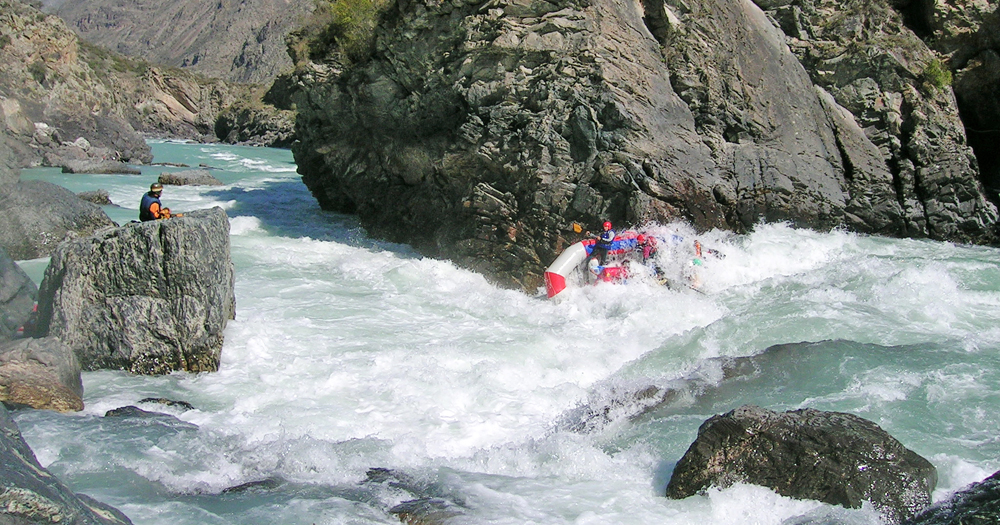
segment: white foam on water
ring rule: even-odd
[[[722,367],[698,366],[711,356],[754,356],[773,344],[831,340],[906,348],[870,362],[859,372],[850,361],[794,379],[802,397],[780,399],[787,408],[816,404],[868,416],[938,464],[944,479],[934,497],[955,490],[996,467],[995,407],[1000,386],[995,364],[1000,354],[1000,278],[994,249],[799,230],[786,225],[762,225],[745,237],[719,232],[698,233],[680,224],[649,227],[667,239],[676,233],[685,240],[660,250],[679,275],[691,269],[693,238],[726,257],[703,256],[700,288],[666,288],[642,280],[569,289],[556,302],[493,286],[483,277],[448,262],[423,258],[408,248],[367,238],[355,219],[322,212],[294,174],[286,154],[220,146],[166,144],[198,162],[221,162],[222,187],[171,187],[164,197],[172,209],[187,210],[219,204],[229,211],[238,316],[227,325],[219,372],[142,377],[107,371],[84,373],[86,409],[78,415],[28,414],[17,416],[41,462],[73,483],[89,485],[120,505],[136,523],[385,523],[389,506],[428,494],[398,489],[360,497],[367,469],[384,466],[429,481],[430,495],[464,501],[462,523],[774,523],[805,514],[844,523],[877,524],[872,509],[848,510],[785,498],[759,487],[737,486],[674,502],[663,497],[665,478],[708,414],[693,413],[674,419],[616,417],[588,433],[570,431],[560,423],[574,410],[618,406],[627,415],[635,391],[697,374],[709,386],[725,383]],[[301,484],[281,505],[259,504],[225,509],[224,488],[273,476]],[[146,397],[163,397],[191,402],[195,410],[141,405],[177,418],[141,423],[102,418],[103,413]],[[149,182],[123,178],[109,192],[135,208]],[[773,395],[769,384],[745,397]],[[697,411],[698,397],[677,405]]]

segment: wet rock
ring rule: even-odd
[[[82,494],[76,494],[39,464],[33,452],[25,442],[16,424],[4,407],[0,405],[0,509],[0,522],[16,524],[122,525],[131,523],[128,517],[118,510]]]
[[[235,316],[233,269],[230,253],[228,217],[221,208],[189,212],[179,218],[130,224],[103,231],[96,235],[63,243],[53,254],[39,290],[37,334],[58,337],[75,351],[84,369],[121,369],[140,374],[163,374],[175,370],[199,372],[217,370],[226,322]]]
[[[449,519],[464,514],[447,500],[435,498],[421,498],[421,499],[406,501],[392,507],[389,512],[394,515],[402,522],[408,525],[445,525]]]
[[[193,410],[194,406],[187,402],[172,400],[164,398],[144,398],[139,401],[140,404],[145,403],[157,404],[180,409],[184,411]]]
[[[806,409],[780,413],[748,405],[709,419],[699,429],[697,438],[675,467],[666,491],[669,498],[686,498],[712,486],[726,487],[739,482],[766,486],[785,496],[802,499],[812,499],[849,508],[861,508],[863,501],[870,501],[891,524],[908,519],[929,505],[937,477],[935,468],[927,460],[905,447],[872,422],[850,414]]]
[[[63,412],[78,411],[84,408],[80,365],[71,348],[55,338],[49,337],[38,339],[30,338],[11,341],[0,345],[0,400],[39,409],[48,409]]]
[[[265,493],[276,489],[286,483],[285,480],[279,477],[272,477],[261,480],[251,481],[235,486],[227,488],[222,491],[223,494],[242,494],[247,493],[256,494]]]
[[[161,173],[158,178],[158,182],[165,185],[203,185],[216,186],[224,184],[214,177],[208,170],[202,169],[194,169],[175,172],[171,172]]]
[[[371,54],[362,60],[332,52],[316,63],[301,64],[296,74],[297,142],[292,147],[303,180],[323,208],[358,215],[373,234],[412,244],[426,255],[446,257],[506,285],[532,291],[540,284],[543,269],[571,239],[574,222],[595,231],[605,218],[619,224],[684,219],[699,229],[748,230],[761,221],[789,221],[799,226],[821,229],[844,227],[867,233],[990,243],[999,213],[986,198],[950,91],[925,85],[924,75],[935,56],[886,1],[848,4],[819,0],[800,3],[764,2],[767,12],[750,2],[656,0],[628,6],[608,0],[555,2],[500,2],[488,10],[477,4],[410,2],[395,4],[374,34]]]
[[[905,521],[903,525],[984,525],[1000,523],[1000,471],[980,482],[976,483],[958,492],[946,500],[937,504],[914,517]]]

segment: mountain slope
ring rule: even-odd
[[[85,40],[128,56],[141,57],[154,63],[177,67],[205,76],[245,83],[267,83],[283,70],[292,67],[286,51],[285,37],[314,7],[313,0],[186,0],[167,2],[156,0],[62,0],[47,3],[45,10],[61,17]]]

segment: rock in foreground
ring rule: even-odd
[[[1000,523],[1000,470],[981,482],[976,483],[957,493],[947,500],[936,505],[904,523],[904,525],[986,525]]]
[[[32,451],[24,441],[18,428],[6,409],[0,403],[0,523],[13,524],[121,525],[131,523],[128,517],[116,509],[81,494],[75,494],[63,483],[46,471],[38,462]]]
[[[78,411],[84,408],[80,365],[72,350],[56,338],[49,337],[40,339],[27,338],[13,341],[0,345],[0,401],[8,402],[40,409],[47,409],[63,412]]]
[[[768,487],[785,496],[802,499],[811,499],[851,508],[860,508],[863,501],[870,501],[892,524],[909,518],[930,504],[932,491],[936,483],[936,468],[924,458],[906,448],[874,423],[850,414],[806,409],[779,413],[753,406],[744,406],[725,414],[710,418],[699,429],[697,438],[676,466],[666,491],[669,498],[683,498],[693,495],[713,485],[723,487],[742,482]]]
[[[198,371],[217,371],[226,322],[235,316],[233,268],[230,253],[228,217],[220,207],[188,213],[175,219],[128,224],[93,236],[64,243],[54,253],[39,290],[38,334],[57,337],[73,348],[84,369],[121,369],[140,374],[163,374],[175,370]]]

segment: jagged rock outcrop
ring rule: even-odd
[[[292,65],[286,51],[285,37],[316,6],[312,0],[245,0],[238,2],[171,1],[141,0],[126,2],[83,0],[65,0],[47,9],[64,19],[85,40],[129,56],[142,57],[155,63],[182,68],[206,77],[221,78],[232,82],[265,84]]]
[[[486,273],[502,283],[534,290],[544,267],[572,238],[574,221],[594,230],[603,218],[619,224],[686,219],[700,229],[723,228],[743,232],[761,220],[787,220],[809,228],[847,227],[862,232],[970,241],[992,240],[997,209],[986,201],[949,89],[925,87],[920,75],[934,56],[885,3],[851,2],[829,15],[827,2],[814,2],[806,30],[815,29],[818,38],[791,40],[777,26],[788,30],[785,12],[807,9],[778,0],[767,6],[771,16],[750,1],[620,2],[609,0],[496,0],[461,4],[404,0],[393,4],[376,29],[369,55],[301,64],[297,72],[298,143],[292,146],[303,179],[323,208],[357,214],[372,232]]]
[[[905,24],[903,15],[888,2],[811,0],[796,2],[780,0],[759,0],[759,4],[770,13],[787,35],[789,44],[809,73],[814,83],[830,93],[839,105],[849,110],[879,153],[881,169],[889,175],[905,221],[898,234],[965,241],[979,239],[994,226],[997,216],[995,207],[986,200],[973,151],[966,143],[965,131],[952,90],[944,78],[948,73],[940,58]],[[846,165],[845,176],[857,182],[857,164]]]
[[[749,405],[709,419],[698,429],[698,436],[676,466],[666,490],[668,498],[686,498],[712,486],[726,487],[738,482],[762,485],[788,497],[816,500],[849,508],[860,508],[864,501],[870,501],[891,524],[910,518],[929,505],[937,479],[936,469],[930,462],[908,449],[874,423],[850,414],[806,409],[779,413]]]
[[[140,374],[162,374],[177,370],[200,372],[217,370],[227,321],[235,316],[233,264],[230,255],[228,218],[221,208],[186,213],[183,217],[142,223],[133,223],[61,244],[53,254],[39,289],[37,334],[56,337],[72,347],[85,370],[106,368],[121,369]]]
[[[41,466],[5,407],[0,404],[0,510],[0,522],[14,524],[126,525],[131,523],[128,517],[118,510],[82,494],[75,494],[62,482]]]
[[[996,472],[985,480],[974,484],[958,492],[946,500],[935,505],[909,520],[905,521],[903,525],[986,525],[1000,523],[1000,472]]]
[[[39,409],[48,409],[63,412],[78,411],[84,409],[81,367],[72,349],[54,337],[45,338],[25,338],[0,344],[0,401],[7,402]]]
[[[220,114],[215,123],[215,135],[225,143],[284,148],[289,148],[295,139],[294,128],[295,114],[292,110],[282,109],[266,104],[250,104],[237,102]]]
[[[18,335],[18,329],[24,326],[31,316],[37,295],[37,286],[7,253],[4,248],[0,245],[0,341],[9,340]]]

